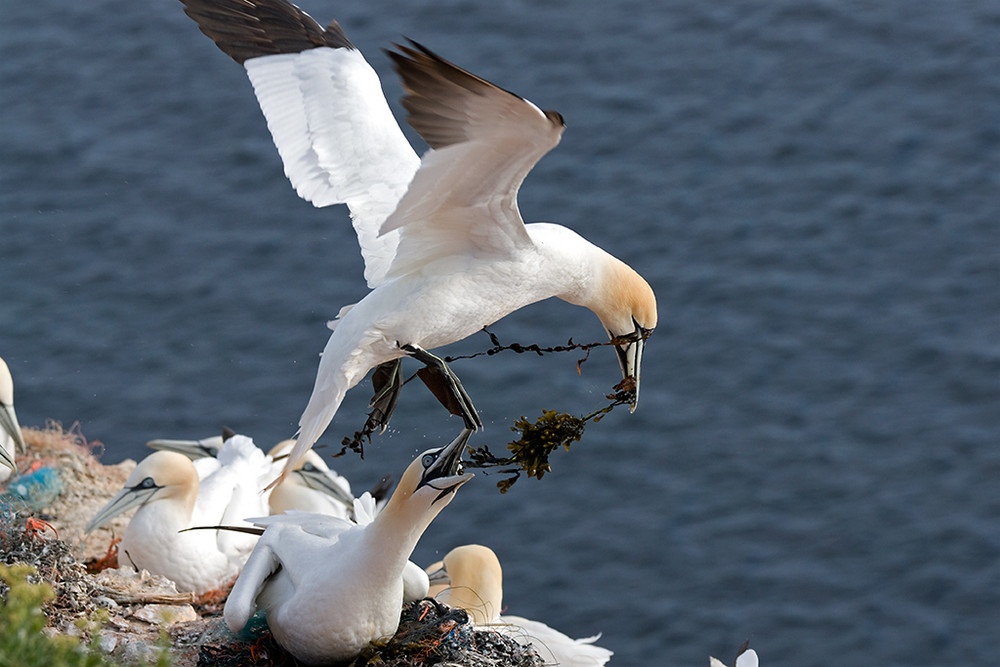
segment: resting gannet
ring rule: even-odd
[[[266,493],[270,514],[279,514],[292,509],[333,515],[348,518],[355,502],[348,480],[329,468],[319,455],[310,449],[283,481]],[[224,441],[222,436],[195,440],[156,439],[148,442],[147,446],[154,449],[179,452],[192,459],[201,479],[218,468],[215,459]],[[285,440],[274,446],[268,453],[269,461],[273,462],[261,480],[261,488],[278,474],[284,463],[284,457],[294,444],[294,440]]]
[[[450,606],[466,609],[474,624],[498,631],[535,650],[545,663],[576,667],[605,665],[613,654],[610,650],[594,645],[601,635],[580,639],[573,639],[543,623],[516,616],[500,615],[502,607],[502,569],[494,552],[487,547],[473,544],[457,547],[444,556],[443,567],[429,574],[432,585],[441,581],[450,585],[435,596],[437,600]]]
[[[287,0],[182,0],[190,17],[228,55],[245,67],[290,181],[300,196],[318,206],[347,203],[364,259],[369,295],[339,312],[320,361],[313,391],[300,419],[297,440],[285,466],[286,473],[326,430],[348,390],[376,366],[372,420],[384,430],[400,387],[400,359],[406,355],[425,363],[437,380],[436,395],[473,430],[482,424],[461,383],[439,358],[427,351],[465,338],[521,307],[553,296],[591,309],[612,338],[627,337],[616,349],[624,377],[634,379],[637,397],[643,342],[657,324],[656,301],[651,287],[633,268],[564,226],[547,223],[524,224],[517,206],[518,187],[536,162],[559,142],[564,128],[563,118],[459,68],[416,43],[389,54],[404,85],[408,121],[431,148],[420,158],[412,149],[390,111],[377,76],[335,21],[325,29]]]
[[[270,514],[279,514],[292,510],[296,510],[326,514],[350,519],[355,501],[348,480],[329,468],[319,455],[310,449],[301,460],[296,463],[290,474],[271,490],[269,498]],[[294,440],[286,440],[275,446],[270,453],[277,465],[282,465],[284,457],[294,444]]]
[[[257,610],[264,609],[270,630],[278,643],[303,663],[316,664],[348,659],[358,654],[372,640],[391,637],[398,625],[404,592],[404,569],[414,546],[434,517],[452,500],[457,489],[474,476],[460,471],[460,459],[471,430],[466,429],[446,447],[424,451],[407,467],[386,506],[366,523],[355,523],[326,515],[296,512],[251,520],[265,529],[230,594],[224,610],[225,622],[235,632],[240,631]]]
[[[7,480],[12,472],[16,470],[15,461],[15,446],[22,454],[26,452],[26,447],[16,415],[14,407],[12,376],[5,361],[0,357],[0,465],[0,482]]]
[[[744,649],[735,660],[734,667],[758,667],[759,663],[757,653],[752,649]],[[724,663],[714,657],[710,657],[710,667],[725,667]]]
[[[256,541],[256,536],[228,531],[178,531],[195,526],[246,525],[243,518],[267,512],[266,499],[261,494],[261,466],[266,464],[266,456],[244,436],[236,436],[226,441],[219,453],[219,468],[200,481],[194,465],[188,457],[174,451],[156,451],[141,461],[129,476],[123,489],[102,508],[86,527],[88,533],[129,509],[138,507],[123,535],[119,549],[121,565],[131,562],[138,568],[162,575],[174,581],[179,591],[201,593],[217,588],[236,576]]]

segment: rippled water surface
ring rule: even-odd
[[[994,660],[1000,615],[1000,2],[849,2],[736,0],[732,2],[308,1],[303,6],[324,23],[336,17],[379,72],[395,109],[401,92],[381,49],[406,36],[567,118],[565,139],[527,178],[520,201],[525,218],[565,223],[638,268],[658,292],[660,325],[647,346],[639,411],[617,411],[590,430],[542,481],[523,480],[501,497],[490,475],[471,482],[424,536],[415,558],[429,563],[460,542],[492,545],[505,565],[506,608],[580,637],[601,631],[618,664],[704,665],[710,653],[728,660],[747,637],[767,665],[970,664]],[[291,434],[310,391],[327,318],[364,295],[361,260],[344,210],[314,210],[289,187],[243,71],[201,34],[176,1],[8,2],[0,32],[0,350],[15,375],[18,415],[26,426],[56,419],[105,444],[107,461],[145,456],[144,442],[155,437],[205,437],[228,425],[266,446]],[[505,355],[455,362],[488,427],[477,441],[501,449],[513,419],[549,408],[581,413],[601,407],[618,371],[613,354],[601,348],[576,372],[574,355]],[[458,430],[423,388],[407,387],[391,430],[366,453],[334,463],[361,490]],[[502,340],[548,345],[601,339],[603,332],[590,312],[548,301],[510,316],[493,329]],[[360,425],[369,395],[367,383],[352,392],[324,440],[333,444]],[[445,352],[469,352],[489,346],[484,334]]]

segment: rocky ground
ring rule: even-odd
[[[94,644],[114,662],[125,665],[155,664],[162,647],[167,647],[173,665],[184,667],[215,665],[296,665],[295,660],[276,644],[264,625],[246,637],[232,634],[220,619],[227,590],[196,598],[191,594],[180,594],[169,580],[125,567],[117,568],[115,539],[122,534],[130,515],[121,516],[89,535],[83,530],[87,522],[122,487],[135,461],[106,466],[99,462],[102,445],[87,442],[78,431],[50,425],[43,429],[22,429],[30,452],[18,459],[18,473],[0,488],[0,562],[8,564],[23,562],[36,567],[39,579],[52,585],[57,596],[44,607],[48,620],[47,633],[79,636],[82,642]],[[446,608],[428,599],[403,608],[399,632],[390,642],[364,652],[351,665],[408,666],[412,665],[525,666],[542,664],[537,657],[495,632],[474,630],[463,611]],[[0,579],[0,594],[6,596],[7,587]]]

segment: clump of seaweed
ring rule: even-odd
[[[617,406],[632,403],[635,395],[635,378],[627,378],[614,387],[614,392],[607,395],[610,404],[582,417],[551,410],[543,410],[541,418],[531,423],[522,415],[510,429],[521,434],[518,439],[509,443],[506,448],[512,455],[505,457],[496,457],[486,445],[475,449],[470,448],[468,467],[486,468],[490,467],[513,466],[498,472],[511,476],[496,482],[501,493],[506,493],[522,474],[539,479],[547,472],[551,472],[549,457],[552,452],[561,447],[568,451],[571,445],[581,439],[588,421],[598,422]]]

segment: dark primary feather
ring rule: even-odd
[[[285,53],[295,53],[319,47],[354,48],[336,21],[332,22],[325,30],[310,16],[294,5],[283,0],[181,0],[185,6],[185,13],[198,23],[200,30],[215,42],[220,49],[241,64],[250,58]]]
[[[402,80],[406,94],[402,102],[408,113],[408,122],[432,148],[437,149],[472,139],[466,135],[467,123],[467,107],[469,95],[484,96],[499,92],[523,101],[521,97],[497,86],[451,63],[420,44],[411,40],[412,47],[395,44],[399,52],[387,51],[394,63],[394,68]],[[545,111],[546,115],[552,123],[559,127],[564,125],[561,115],[553,111]]]

